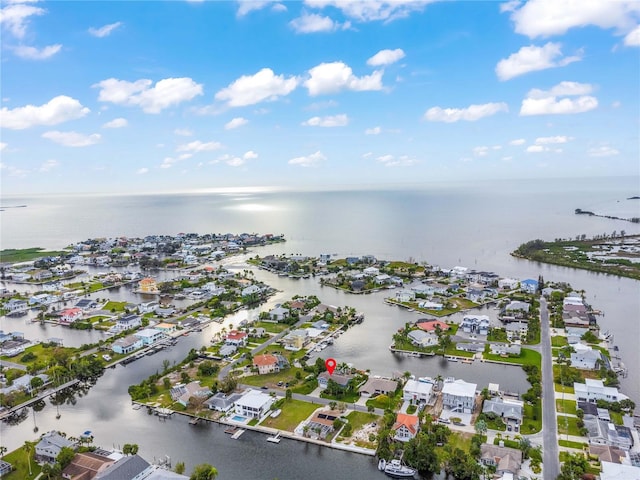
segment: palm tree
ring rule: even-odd
[[[35,445],[35,442],[25,441],[24,445],[23,447],[27,454],[29,469],[29,476],[32,476],[31,457],[31,453],[34,449]]]

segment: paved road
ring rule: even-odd
[[[20,370],[25,371],[27,370],[26,366],[8,361],[4,360],[0,360],[0,364],[4,367],[16,369]]]
[[[543,458],[544,478],[552,480],[558,476],[560,470],[558,457],[559,453],[558,445],[557,426],[554,383],[553,377],[549,315],[546,298],[540,297],[540,304],[541,344],[540,345],[542,357],[542,387],[543,395],[542,399],[543,423],[542,431],[543,439]]]

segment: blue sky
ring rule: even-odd
[[[306,0],[294,2],[228,1],[51,2],[12,0],[2,2],[2,45],[1,178],[3,194],[74,192],[162,192],[244,187],[320,188],[339,185],[368,186],[422,182],[503,178],[573,177],[639,174],[640,1],[540,0],[499,2]]]

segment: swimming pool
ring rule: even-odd
[[[233,415],[235,416],[231,417],[231,420],[237,422],[242,422],[242,423],[246,422],[247,418],[239,415]]]

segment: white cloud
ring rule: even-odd
[[[604,29],[614,29],[620,33],[628,32],[638,24],[636,20],[640,11],[640,3],[636,0],[619,0],[613,1],[591,0],[529,0],[519,8],[512,10],[511,18],[515,25],[515,31],[533,38],[565,34],[569,29],[577,27],[594,26]]]
[[[29,17],[36,15],[43,15],[47,11],[42,8],[24,4],[11,4],[0,9],[0,25],[8,30],[15,37],[20,39],[25,36]]]
[[[16,55],[22,58],[33,60],[42,60],[47,59],[58,53],[61,50],[62,46],[61,44],[56,44],[52,45],[46,46],[41,49],[31,46],[25,46],[23,45],[15,47],[12,47],[12,49]]]
[[[586,94],[593,92],[593,87],[589,84],[583,84],[576,82],[567,82],[565,81],[553,87],[548,91],[533,89],[529,91],[525,99],[523,99],[520,111],[521,116],[541,115],[550,114],[570,114],[587,112],[598,107],[598,100],[594,97]],[[576,96],[579,98],[565,98],[571,96]]]
[[[335,107],[339,105],[337,101],[333,100],[326,100],[328,101],[315,102],[304,108],[304,110],[312,111]]]
[[[397,157],[393,155],[388,154],[381,156],[377,157],[377,161],[382,164],[386,167],[404,167],[413,166],[419,162],[414,158],[404,155]]]
[[[236,117],[231,120],[227,123],[225,124],[224,129],[227,130],[235,129],[247,124],[249,122],[246,118],[240,117]]]
[[[203,94],[202,84],[198,84],[188,77],[181,78],[169,78],[158,81],[153,87],[150,79],[142,79],[132,82],[112,78],[104,80],[92,86],[100,88],[99,101],[123,105],[132,105],[139,106],[147,113],[152,113],[156,114],[169,107],[190,100],[199,95]]]
[[[503,59],[499,61],[495,69],[497,75],[500,80],[504,81],[529,72],[564,66],[582,59],[581,52],[577,55],[568,57],[562,57],[561,44],[557,43],[549,42],[541,47],[532,45],[523,47],[516,53],[510,55],[507,59]]]
[[[369,91],[380,90],[383,88],[382,81],[382,71],[374,71],[371,75],[359,77],[356,77],[350,67],[342,62],[333,62],[331,63],[323,63],[314,67],[309,70],[309,78],[303,83],[311,96],[336,93],[342,90],[363,91]]]
[[[102,128],[122,128],[127,126],[128,125],[128,121],[124,118],[116,118],[102,125]]]
[[[539,153],[550,150],[549,149],[549,148],[542,145],[532,145],[528,147],[527,146],[526,152],[529,153]]]
[[[392,64],[396,62],[405,57],[405,52],[399,48],[394,50],[386,49],[380,51],[371,57],[367,60],[367,64],[371,66],[384,66]]]
[[[227,87],[217,92],[215,96],[215,100],[226,102],[229,107],[238,107],[252,105],[264,101],[273,101],[292,92],[298,86],[298,79],[294,77],[285,78],[284,75],[275,75],[271,69],[264,68],[255,74],[242,76],[236,80]]]
[[[506,162],[510,162],[513,158],[513,156],[504,156],[506,157],[502,157],[501,160]]]
[[[373,152],[367,152],[362,155],[362,158],[367,159],[365,158],[369,158],[373,156]]]
[[[60,165],[58,161],[54,159],[44,161],[40,167],[39,166],[39,171],[45,173],[59,166]]]
[[[349,29],[351,25],[349,21],[342,24],[333,20],[330,18],[318,14],[303,12],[301,16],[289,22],[290,27],[297,33],[310,33],[331,32],[342,29],[342,30]]]
[[[101,134],[93,134],[87,135],[72,131],[65,132],[57,131],[49,131],[42,134],[42,137],[64,146],[73,147],[84,147],[93,145],[97,143],[101,140]]]
[[[294,158],[289,160],[287,164],[293,165],[297,165],[303,167],[314,167],[319,165],[323,161],[327,158],[319,151],[314,153],[307,156],[303,156]]]
[[[243,156],[244,159],[248,160],[252,159],[256,159],[258,158],[258,154],[255,152],[250,150],[250,151],[245,152],[245,153]]]
[[[4,151],[8,146],[9,145],[5,142],[0,142],[0,151]]]
[[[306,121],[301,124],[307,126],[332,127],[340,127],[348,125],[349,120],[347,114],[341,114],[333,116],[327,116],[321,117],[317,116],[313,117]]]
[[[377,135],[381,133],[382,131],[381,127],[379,126],[375,126],[377,127],[370,128],[365,130],[365,134],[368,135]]]
[[[101,38],[105,37],[111,34],[114,30],[122,25],[122,22],[117,22],[105,25],[101,27],[97,28],[92,27],[87,30],[92,35],[96,37]]]
[[[515,139],[509,142],[509,145],[517,146],[522,145],[526,142],[526,140],[521,138],[519,139]]]
[[[216,150],[221,148],[222,144],[214,141],[210,142],[202,142],[198,140],[185,144],[179,145],[176,149],[177,152],[184,152],[199,153],[199,152]]]
[[[230,166],[235,167],[242,166],[246,164],[248,160],[252,160],[258,158],[258,154],[253,151],[247,151],[241,156],[234,156],[229,154],[225,154],[219,157],[215,160],[209,163],[213,164],[223,162]]]
[[[5,164],[0,162],[0,170],[5,170],[7,171],[9,176],[13,177],[17,177],[24,178],[30,173],[30,171],[25,169],[21,169],[17,167]]]
[[[237,0],[238,5],[237,16],[240,17],[244,16],[253,11],[260,10],[276,2],[272,0]]]
[[[500,12],[503,13],[508,12],[512,12],[514,11],[520,6],[521,2],[520,0],[511,0],[504,3],[500,4]]]
[[[73,98],[62,95],[53,98],[48,102],[40,106],[29,105],[12,109],[4,107],[0,110],[0,127],[18,130],[32,127],[38,125],[54,125],[75,119],[82,118],[90,112],[89,108],[83,107],[79,101]]]
[[[162,163],[160,164],[160,168],[165,169],[171,168],[175,163],[179,161],[179,159],[171,157],[165,157]]]
[[[426,111],[424,116],[427,121],[437,121],[449,123],[461,120],[470,121],[476,121],[484,117],[491,116],[501,112],[508,112],[508,107],[506,103],[501,102],[499,103],[491,103],[476,105],[471,105],[466,108],[448,108],[434,107],[430,108]]]
[[[140,175],[145,174],[149,172],[149,169],[145,167],[144,167],[137,170],[136,173]]]
[[[618,155],[620,152],[616,149],[609,146],[599,146],[601,147],[596,147],[588,149],[588,155],[592,157],[606,157]]]
[[[376,21],[380,20],[389,21],[400,18],[407,17],[411,13],[417,11],[422,11],[427,4],[436,0],[382,0],[364,1],[360,0],[356,1],[352,0],[305,0],[306,5],[313,8],[322,8],[330,6],[340,9],[344,15],[361,22]]]
[[[490,148],[491,147],[485,146],[477,146],[479,147],[474,147],[473,150],[474,155],[482,157],[487,156],[489,152]]]
[[[187,129],[175,129],[173,133],[180,136],[192,136],[193,134],[193,132],[191,130]]]
[[[638,26],[626,35],[624,39],[624,44],[628,46],[640,46],[640,25],[638,25]]]
[[[569,141],[573,140],[573,137],[565,136],[553,136],[549,137],[539,137],[535,139],[535,144],[539,145],[554,144],[559,144],[566,143]]]

